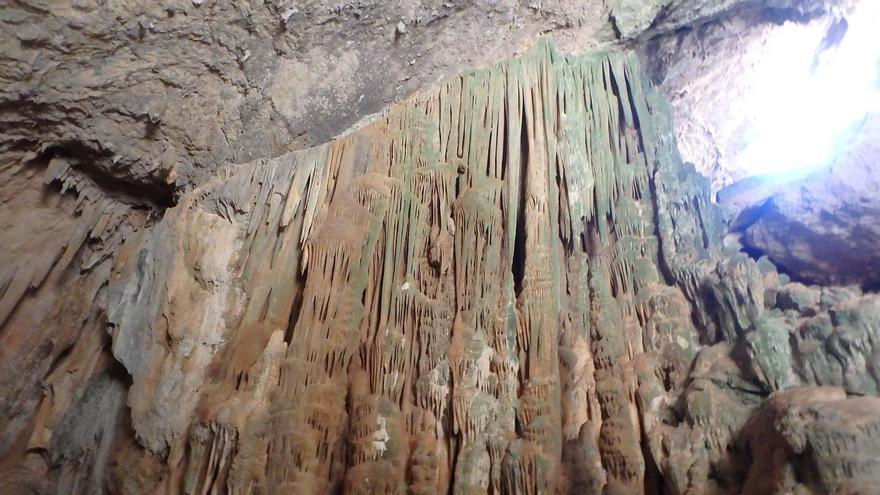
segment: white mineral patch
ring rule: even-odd
[[[380,428],[373,433],[373,448],[377,450],[381,456],[387,451],[386,442],[391,439],[386,429],[386,418],[380,415],[376,419],[377,426]]]

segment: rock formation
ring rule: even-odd
[[[842,154],[828,167],[805,174],[796,179],[755,178],[739,182],[719,192],[718,201],[731,212],[731,230],[741,236],[741,241],[746,248],[761,255],[766,255],[781,268],[803,282],[827,284],[855,284],[874,291],[880,288],[880,259],[876,247],[880,241],[880,197],[876,194],[880,186],[880,145],[876,139],[880,132],[880,115],[871,113],[860,124],[860,132],[847,142]]]
[[[729,211],[728,226],[754,258],[766,255],[782,271],[801,283],[854,284],[873,290],[880,286],[880,264],[875,247],[880,240],[877,157],[880,139],[880,88],[876,74],[877,42],[873,40],[879,10],[877,2],[845,0],[825,3],[835,14],[797,21],[766,22],[779,12],[756,10],[642,41],[639,50],[652,79],[671,100],[677,143],[682,156],[709,178],[718,202]],[[655,2],[633,2],[645,8],[656,8]],[[845,67],[866,68],[864,76]]]
[[[2,197],[26,217],[5,217],[5,264],[0,276],[0,362],[3,378],[0,422],[0,493],[608,493],[868,493],[876,486],[880,443],[880,297],[851,288],[807,286],[791,282],[766,260],[756,262],[725,241],[720,213],[709,197],[709,183],[680,159],[673,140],[669,108],[626,51],[567,57],[545,41],[521,58],[462,74],[393,106],[375,122],[327,144],[223,169],[157,217],[144,195],[111,196],[106,185],[75,173],[61,154],[33,154],[3,163]],[[68,192],[47,201],[18,191],[39,180]],[[76,223],[58,220],[58,210],[74,210]],[[32,259],[26,253],[47,251],[55,256]]]

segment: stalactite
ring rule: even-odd
[[[660,493],[659,482],[671,493],[737,492],[747,466],[738,437],[767,396],[797,385],[834,385],[856,394],[876,394],[878,384],[865,363],[876,357],[880,316],[873,296],[810,294],[804,309],[772,269],[723,248],[718,213],[708,198],[708,185],[676,155],[666,108],[630,54],[616,52],[566,57],[544,41],[521,58],[458,76],[394,105],[370,125],[324,145],[222,170],[216,179],[184,196],[136,251],[117,264],[108,304],[113,353],[133,378],[128,398],[136,438],[147,450],[167,460],[167,485],[185,493],[576,493]],[[83,242],[111,235],[118,218],[112,203],[86,199],[78,205],[82,220],[57,255],[62,265],[73,260]],[[48,268],[2,271],[0,313],[28,284],[39,284]],[[853,450],[808,429],[790,441],[820,457]],[[48,176],[64,182],[68,165],[52,162]],[[836,486],[839,470],[821,471],[824,486]],[[860,419],[867,434],[877,435],[873,423]]]

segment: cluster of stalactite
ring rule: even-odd
[[[116,258],[106,308],[114,355],[131,377],[127,398],[134,438],[163,465],[155,490],[171,493],[510,493],[645,493],[700,493],[738,491],[748,480],[749,432],[766,425],[745,425],[770,393],[796,385],[837,386],[829,399],[850,403],[846,393],[876,395],[878,380],[866,371],[880,332],[878,301],[857,293],[823,295],[808,303],[769,265],[722,247],[720,222],[705,181],[677,156],[666,109],[629,54],[616,52],[572,57],[544,42],[522,58],[463,74],[392,107],[376,122],[328,144],[222,170],[214,181],[184,196],[142,242]],[[844,466],[820,473],[816,486],[837,487],[845,472],[869,473],[873,465],[846,443],[814,455],[844,459]],[[878,418],[860,418],[868,446],[878,449]],[[826,430],[805,427],[800,445],[822,443]],[[822,362],[823,352],[808,353],[810,345],[839,349],[836,363]],[[841,325],[851,329],[845,337],[834,337]]]
[[[645,474],[640,422],[634,400],[639,381],[630,364],[635,356],[674,347],[678,353],[693,354],[697,335],[689,325],[688,305],[676,284],[692,271],[693,260],[662,270],[663,256],[685,249],[707,259],[716,237],[695,205],[705,202],[705,190],[694,189],[691,196],[657,193],[656,174],[690,175],[677,160],[668,137],[655,129],[654,100],[632,57],[619,53],[567,59],[546,43],[521,59],[453,79],[392,108],[377,123],[327,145],[233,170],[179,207],[177,252],[196,273],[178,287],[137,282],[136,295],[124,290],[109,319],[116,325],[118,356],[134,376],[133,425],[149,448],[185,457],[187,491],[203,492],[220,483],[237,494],[260,490],[302,493],[414,493],[462,492],[551,493],[567,484],[607,485],[619,491],[640,490]],[[150,323],[150,309],[162,317],[161,334],[190,325],[171,346],[149,352],[128,342],[134,321]],[[191,430],[189,421],[171,422],[155,408],[175,392],[176,416],[207,426]],[[210,390],[187,390],[186,379],[206,373]],[[211,231],[210,247],[186,232]],[[157,351],[171,366],[146,365],[158,361]],[[160,304],[130,304],[145,297]],[[192,290],[202,295],[193,309]]]

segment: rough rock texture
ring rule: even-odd
[[[370,125],[326,144],[226,168],[164,210],[141,191],[109,187],[100,174],[83,174],[62,155],[30,154],[2,162],[4,200],[22,203],[3,212],[9,229],[42,228],[31,235],[3,236],[2,318],[3,413],[0,417],[0,493],[610,493],[871,493],[877,473],[880,297],[851,289],[792,284],[765,260],[757,262],[722,243],[723,225],[706,181],[677,156],[668,106],[641,72],[633,55],[616,51],[569,57],[543,42],[522,58],[465,73],[393,106]],[[70,193],[37,192],[41,180]],[[58,294],[72,292],[69,305],[57,305]],[[30,259],[27,253],[48,251],[55,256]],[[28,210],[24,223],[7,212]]]
[[[471,66],[486,66],[522,51],[540,34],[551,30],[567,50],[581,49],[615,40],[603,0],[562,0],[527,4],[512,0],[470,3],[442,1],[298,1],[282,0],[233,2],[210,0],[115,1],[79,0],[72,2],[16,0],[0,9],[0,149],[40,150],[68,157],[78,168],[116,183],[115,187],[154,187],[167,204],[176,191],[204,183],[223,164],[245,162],[328,141],[367,115],[381,111],[392,101]]]
[[[765,18],[743,23],[763,30],[768,17],[801,18],[824,13],[827,1],[803,0],[651,0],[641,12],[642,0],[544,0],[540,1],[354,0],[180,1],[14,0],[0,10],[0,153],[10,149],[64,155],[77,168],[119,188],[154,189],[152,195],[168,205],[179,191],[201,184],[225,163],[242,163],[325,142],[407,94],[473,66],[485,66],[521,53],[540,35],[551,31],[563,50],[574,52],[637,38],[677,39],[675,29],[701,26],[756,10]],[[725,38],[742,41],[742,33],[730,33]],[[696,155],[689,159],[702,166]]]
[[[779,11],[755,10],[641,41],[637,45],[653,80],[672,102],[676,139],[683,157],[709,178],[718,201],[730,211],[730,228],[754,257],[767,256],[792,278],[806,283],[857,284],[873,290],[880,286],[880,265],[877,258],[878,232],[877,160],[880,135],[875,102],[852,99],[853,127],[836,138],[829,161],[808,176],[796,168],[771,177],[752,177],[773,172],[778,161],[815,168],[824,148],[810,144],[823,139],[823,122],[830,121],[827,136],[834,135],[834,105],[848,106],[846,95],[861,87],[843,79],[857,76],[846,71],[847,57],[862,49],[855,44],[866,30],[872,30],[877,11],[874,1],[827,2],[834,15],[809,18],[778,17]],[[828,67],[815,79],[806,79],[810,61],[830,61],[841,72],[831,85]],[[765,156],[755,155],[755,141],[760,141]],[[799,78],[809,90],[799,91]],[[842,40],[844,52],[835,51]],[[759,130],[772,135],[758,137]],[[859,106],[866,117],[857,116]],[[775,78],[785,82],[771,84]]]
[[[822,1],[818,0],[639,0],[611,0],[611,18],[616,30],[623,39],[632,39],[642,37],[647,33],[652,37],[671,33],[681,28],[687,28],[724,18],[726,14],[733,12],[761,13],[763,15],[774,15],[782,17],[796,17],[805,18],[826,13],[830,7],[847,0]]]
[[[874,290],[880,288],[880,213],[880,142],[876,138],[880,133],[880,114],[870,114],[860,125],[859,130],[845,147],[845,151],[831,166],[808,174],[796,180],[775,180],[771,178],[756,178],[735,184],[719,192],[718,197],[720,203],[731,210],[731,231],[741,235],[741,243],[753,253],[764,254],[793,277],[807,283],[838,284],[855,284]]]
[[[841,17],[859,0],[835,0],[820,2],[824,8],[838,13],[833,15],[818,15],[822,10],[808,2],[779,9],[768,8],[744,10],[738,14],[718,17],[716,21],[686,25],[675,32],[637,40],[636,46],[652,79],[671,101],[677,142],[683,157],[694,164],[699,172],[711,179],[711,190],[715,192],[733,183],[756,174],[757,167],[744,168],[744,153],[755,132],[754,128],[770,98],[763,90],[769,79],[768,72],[783,59],[783,53],[796,40],[800,55],[814,51],[817,57],[830,47],[823,45],[829,32],[838,27]],[[767,60],[769,49],[777,57]],[[804,108],[810,108],[809,102],[803,101]],[[644,6],[650,3],[634,2]]]
[[[825,387],[806,389],[797,387],[784,391],[774,393],[744,428],[744,436],[747,447],[755,460],[755,467],[750,472],[744,488],[745,493],[793,492],[798,480],[807,480],[822,493],[873,493],[880,479],[878,472],[880,454],[876,440],[880,426],[877,413],[880,403],[876,397],[862,397],[846,400],[846,393],[838,387]]]

